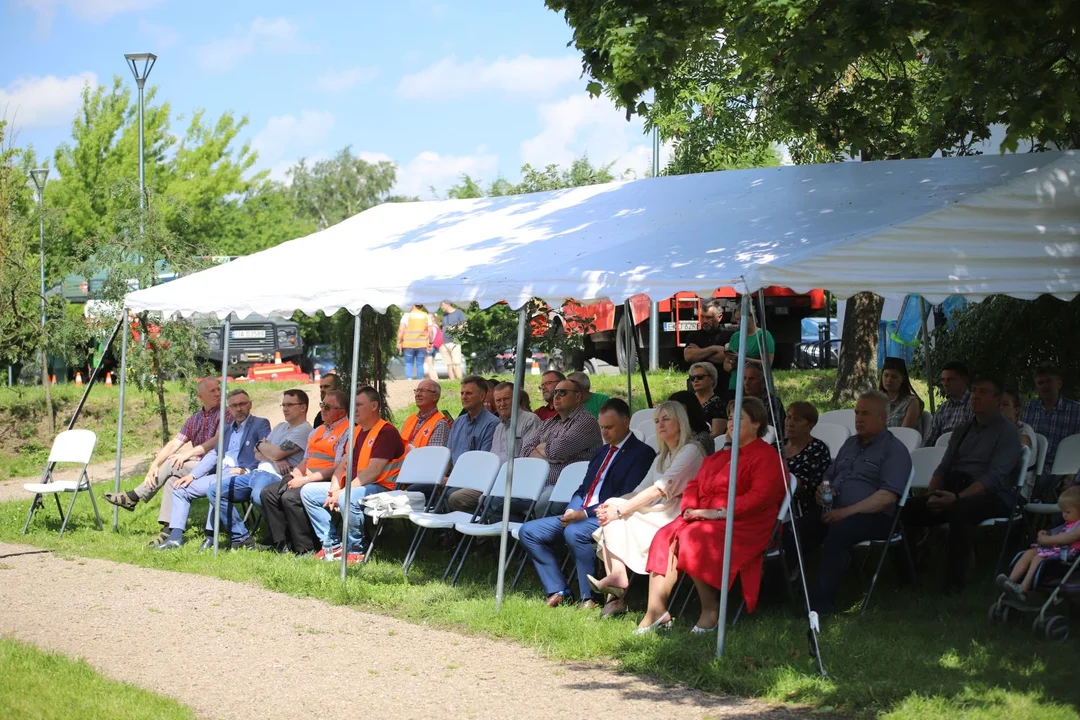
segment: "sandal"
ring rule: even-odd
[[[152,540],[148,543],[148,547],[157,548],[168,540],[170,535],[169,529],[165,528]]]
[[[134,511],[137,504],[137,502],[133,500],[124,492],[119,493],[107,492],[104,495],[104,499],[111,504],[129,511]]]

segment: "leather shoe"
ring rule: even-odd
[[[553,608],[559,606],[559,605],[569,601],[570,597],[567,593],[553,593],[547,597],[545,604],[549,607]]]
[[[254,539],[250,534],[240,540],[231,542],[230,547],[231,550],[239,550],[243,549],[254,550],[256,546]]]
[[[176,549],[181,547],[181,543],[177,541],[173,540],[166,540],[160,544],[155,548],[158,550],[167,550]]]
[[[609,618],[624,614],[627,612],[627,607],[624,601],[617,599],[605,604],[601,613],[601,619]]]
[[[214,546],[213,538],[207,536],[199,546],[199,552],[210,550],[212,550]]]
[[[579,603],[577,607],[581,610],[593,610],[599,608],[600,606],[596,601],[590,598]]]

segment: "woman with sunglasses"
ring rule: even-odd
[[[689,378],[690,388],[701,405],[712,436],[719,437],[726,432],[727,420],[726,409],[722,398],[715,392],[718,379],[718,375],[715,366],[707,362],[698,362],[691,365],[689,372]]]

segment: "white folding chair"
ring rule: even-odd
[[[928,411],[923,410],[920,419],[920,426],[919,430],[923,438],[924,443],[929,436],[932,430],[933,415]]]
[[[762,439],[769,445],[775,445],[777,435],[774,426],[768,424],[767,429],[765,434]]]
[[[456,523],[454,528],[462,537],[450,563],[451,567],[461,551],[461,557],[450,584],[454,586],[464,566],[473,543],[476,537],[492,537],[501,535],[501,512],[496,514],[492,509],[496,500],[507,502],[522,500],[529,502],[529,506],[524,515],[524,522],[531,519],[545,487],[549,471],[549,465],[546,460],[539,458],[516,458],[514,464],[514,475],[509,499],[505,498],[507,465],[503,465],[485,503],[485,508],[480,517],[480,522],[469,521]],[[489,518],[491,522],[481,522]]]
[[[548,503],[544,516],[550,515],[552,508],[569,503],[577,489],[582,485],[589,467],[589,461],[580,461],[568,465],[562,469],[548,499]],[[511,522],[509,528],[510,535],[516,542],[520,540],[519,535],[523,522]],[[520,563],[511,586],[511,590],[516,586],[528,558],[525,554]],[[517,548],[517,543],[514,548],[508,556],[508,564]]]
[[[953,434],[952,430],[944,433],[942,433],[937,439],[934,446],[947,447],[950,440]]]
[[[903,443],[910,453],[922,446],[923,440],[921,433],[913,428],[901,427],[889,427],[889,431]]]
[[[644,429],[654,427],[655,409],[651,408],[647,408],[641,410],[635,411],[631,417],[630,429]]]
[[[1032,450],[1026,446],[1022,446],[1021,458],[1017,472],[1017,479],[1016,492],[1008,516],[989,518],[979,523],[977,527],[992,527],[1000,525],[1006,525],[1005,534],[992,577],[996,577],[1001,565],[1014,522],[1018,520],[1022,521],[1022,514],[1019,509],[1019,499],[1024,487],[1027,476],[1027,471],[1030,461]]]
[[[840,425],[848,429],[850,434],[855,434],[855,415],[853,409],[841,409],[824,412],[820,415],[818,421],[820,423],[824,423]]]
[[[901,515],[911,490],[915,475],[914,460],[913,466],[904,489],[896,507],[889,533],[884,539],[864,541],[856,544],[855,547],[867,548],[880,547],[881,553],[870,585],[860,611],[863,612],[869,607],[871,598],[890,547],[900,543],[904,548],[914,584],[918,585],[916,570],[904,532],[901,520]]]
[[[84,429],[62,431],[54,440],[48,459],[46,468],[39,483],[26,483],[23,487],[27,491],[35,494],[23,530],[23,535],[27,532],[32,519],[38,508],[44,506],[43,495],[53,495],[62,521],[58,536],[63,536],[71,515],[75,501],[80,491],[87,491],[91,499],[96,519],[97,529],[101,530],[103,525],[90,484],[87,469],[96,445],[96,434],[92,431]],[[79,466],[77,480],[57,480],[53,478],[55,466],[60,463],[75,464]],[[58,494],[72,492],[71,500],[66,515],[62,509]]]
[[[940,464],[946,452],[946,448],[939,446],[918,448],[910,453],[913,469],[913,478],[910,489],[927,489],[934,473]]]
[[[451,460],[451,453],[448,447],[426,446],[412,449],[406,454],[396,480],[394,489],[415,484],[439,486],[445,476]],[[364,556],[363,563],[367,563],[374,552],[376,543],[385,525],[381,522],[376,527]],[[387,516],[380,516],[379,520],[402,519],[407,518],[412,511],[407,508],[402,508]],[[370,518],[374,512],[365,506],[364,513]],[[437,495],[437,491],[432,493],[433,498]]]
[[[1063,438],[1060,442],[1052,465],[1047,474],[1048,477],[1063,475],[1074,475],[1080,472],[1080,433]],[[1060,507],[1056,503],[1028,503],[1025,507],[1025,511],[1040,514],[1056,514],[1060,512]],[[1036,472],[1036,488],[1044,478],[1042,472]],[[1037,440],[1042,444],[1043,435],[1037,435]],[[1045,455],[1042,462],[1045,466]]]
[[[460,455],[440,494],[439,487],[434,491],[438,496],[438,500],[433,503],[431,511],[409,513],[408,519],[417,529],[411,542],[402,569],[407,576],[424,536],[429,529],[452,529],[457,522],[471,522],[477,515],[477,511],[469,512],[458,511],[446,512],[436,512],[444,505],[452,490],[461,489],[475,490],[485,496],[490,492],[500,467],[499,458],[495,454],[484,451],[468,451]]]
[[[645,444],[646,444],[656,452],[658,453],[660,447],[658,438],[655,433],[647,434],[644,440]]]
[[[831,457],[835,459],[840,449],[851,435],[850,431],[846,427],[830,423],[825,423],[819,422],[810,431],[811,436],[824,442],[829,448]]]
[[[1036,462],[1035,473],[1036,479],[1042,475],[1048,450],[1048,441],[1047,436],[1036,433]]]

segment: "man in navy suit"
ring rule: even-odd
[[[532,560],[547,594],[546,604],[553,608],[567,601],[571,595],[554,550],[556,543],[565,543],[575,557],[582,608],[596,607],[586,576],[596,571],[596,554],[590,538],[599,525],[596,515],[596,508],[611,497],[621,496],[634,491],[649,471],[656,454],[653,449],[630,433],[631,411],[622,399],[610,399],[601,405],[598,419],[604,444],[593,453],[584,481],[575,493],[562,516],[537,519],[525,523],[520,530],[520,539]]]
[[[234,475],[248,473],[256,469],[259,461],[255,457],[255,445],[270,434],[270,425],[268,419],[251,416],[252,403],[245,390],[234,390],[228,393],[228,407],[234,422],[225,425],[224,432],[222,471],[223,475]],[[210,486],[216,482],[217,448],[206,453],[190,474],[175,480],[174,485],[169,527],[169,537],[157,549],[164,550],[178,548],[183,542],[183,535],[192,503],[195,499],[208,496]],[[208,513],[206,536],[201,549],[213,547],[213,513]],[[253,547],[253,542],[247,543]]]

